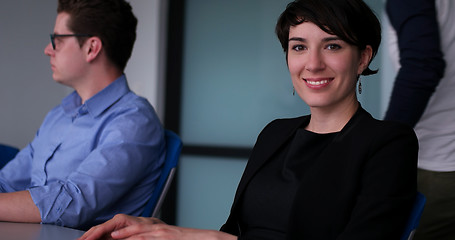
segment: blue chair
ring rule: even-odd
[[[0,144],[0,170],[5,165],[12,159],[15,157],[19,150],[19,149],[16,148],[11,146]]]
[[[426,202],[426,198],[425,197],[422,193],[418,192],[416,197],[416,201],[414,203],[410,217],[407,224],[404,232],[401,238],[401,240],[412,240],[419,223],[424,207]]]
[[[157,217],[169,188],[174,177],[180,154],[182,147],[182,142],[178,135],[173,132],[169,130],[165,130],[166,148],[167,151],[166,154],[165,162],[156,186],[149,201],[148,202],[142,214],[143,217]]]

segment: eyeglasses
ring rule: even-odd
[[[54,50],[55,50],[56,46],[55,45],[55,38],[62,37],[90,37],[93,35],[87,34],[50,34],[51,43]]]

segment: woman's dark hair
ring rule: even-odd
[[[309,22],[313,23],[326,32],[339,37],[346,42],[359,48],[359,50],[364,50],[368,44],[372,47],[373,52],[371,61],[375,56],[379,47],[381,39],[381,26],[379,20],[370,8],[361,0],[295,0],[287,5],[286,9],[280,16],[276,25],[275,31],[284,51],[288,54],[288,45],[289,31],[291,26],[296,26],[304,22]],[[362,75],[369,75],[377,73],[377,70],[372,70],[368,67],[362,73]]]
[[[123,71],[131,55],[136,37],[137,18],[133,14],[130,4],[124,0],[58,0],[57,13],[65,12],[69,14],[70,18],[68,24],[68,28],[75,33],[80,34],[87,34],[99,37],[103,43],[103,47],[109,60],[118,68]],[[86,41],[87,37],[77,37],[81,46]]]

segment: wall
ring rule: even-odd
[[[0,142],[22,148],[32,140],[46,113],[61,101],[72,90],[53,81],[48,57],[44,55],[44,48],[49,42],[49,35],[53,30],[56,13],[57,1],[45,0],[38,1],[28,0],[2,0],[0,10],[0,129]],[[133,0],[131,4],[138,20],[137,38],[133,54],[125,71],[131,88],[140,95],[147,97],[162,118],[162,91],[158,90],[163,86],[159,80],[162,75],[161,67],[164,61],[158,61],[162,55],[164,34],[161,32],[166,26],[161,13],[165,13],[166,0]]]
[[[59,103],[60,99],[66,95],[69,90],[53,82],[48,57],[43,54],[44,48],[49,42],[49,35],[52,31],[56,12],[56,5],[53,1],[7,0],[1,2],[0,13],[0,107],[1,114],[0,119],[0,142],[23,148],[27,142],[31,140],[45,115],[53,106]]]
[[[133,8],[134,13],[138,19],[137,38],[133,51],[132,56],[125,70],[131,89],[139,95],[146,97],[155,108],[160,118],[164,120],[164,83],[166,44],[166,37],[167,27],[166,23],[167,15],[167,4],[168,0],[129,0]]]

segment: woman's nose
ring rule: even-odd
[[[320,52],[318,51],[310,51],[309,53],[308,51],[307,61],[305,67],[306,70],[311,71],[317,71],[322,69],[326,66],[325,65],[323,61],[323,58]]]

